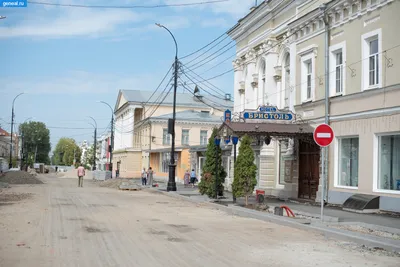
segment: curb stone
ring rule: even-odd
[[[174,198],[198,204],[203,204],[206,206],[223,211],[230,215],[232,215],[260,220],[290,227],[303,230],[310,230],[324,234],[325,236],[345,241],[349,241],[372,248],[382,248],[389,251],[400,253],[400,241],[388,239],[376,236],[372,236],[347,230],[331,228],[324,224],[323,223],[313,222],[313,224],[305,224],[284,216],[279,216],[232,205],[226,206],[210,202],[197,199],[191,199],[190,197],[182,196],[175,192],[169,192],[157,190],[158,189],[149,188],[148,190],[156,193],[160,193]]]

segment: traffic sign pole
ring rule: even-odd
[[[334,133],[332,129],[329,125],[325,124],[321,124],[316,127],[316,128],[313,135],[315,143],[321,147],[321,162],[322,160],[321,166],[322,170],[321,171],[321,181],[322,185],[320,200],[321,198],[321,221],[323,221],[324,209],[324,200],[326,188],[325,187],[325,177],[327,177],[327,172],[325,169],[325,159],[327,156],[328,151],[327,148],[332,142],[334,138]]]

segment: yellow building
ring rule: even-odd
[[[168,118],[172,118],[173,104],[173,94],[164,94],[160,92],[133,90],[120,90],[115,108],[115,130],[113,160],[114,170],[119,169],[121,178],[140,177],[140,173],[143,168],[153,167],[156,177],[167,177],[167,167],[164,159],[168,157],[170,149],[170,135],[166,134]],[[206,145],[212,128],[220,124],[224,111],[234,105],[229,94],[223,98],[214,97],[216,96],[185,93],[177,93],[176,104],[176,128],[177,168],[176,176],[183,177],[182,169],[191,168],[189,150],[191,146]],[[209,107],[214,105],[216,108]]]

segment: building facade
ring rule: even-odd
[[[100,171],[107,171],[109,170],[110,158],[110,153],[109,149],[111,142],[110,137],[111,139],[111,133],[107,133],[102,135],[101,136],[97,141],[96,158],[96,169]]]
[[[395,63],[400,61],[400,36],[393,34],[400,19],[400,2],[388,0],[349,0],[317,1],[305,0],[301,1],[264,1],[230,30],[229,35],[237,42],[237,57],[234,63],[235,112],[240,113],[247,109],[256,109],[260,106],[271,105],[294,113],[298,121],[306,122],[314,127],[325,121],[326,107],[329,122],[336,136],[329,150],[326,163],[328,176],[327,193],[324,197],[329,203],[340,204],[354,194],[380,195],[380,210],[400,211],[400,82]],[[259,186],[274,195],[298,198],[310,198],[320,202],[321,194],[320,166],[321,161],[319,148],[311,143],[305,144],[290,138],[287,142],[281,139],[266,148],[262,147],[259,161]],[[292,142],[294,168],[290,168],[294,178],[289,186],[281,176],[286,174],[285,161],[281,156]],[[276,160],[263,162],[263,149],[270,155],[274,155]],[[325,85],[329,88],[328,105],[325,105]],[[306,150],[301,146],[310,146]]]
[[[118,169],[120,172],[120,177],[140,177],[140,173],[143,167],[148,168],[151,163],[151,157],[150,153],[157,145],[164,136],[164,130],[163,126],[156,132],[150,131],[147,125],[155,123],[149,118],[156,118],[167,121],[164,115],[172,114],[173,108],[173,94],[157,92],[134,90],[120,90],[115,109],[115,139],[113,155],[113,170]],[[176,104],[176,114],[187,111],[202,113],[221,118],[225,109],[233,107],[230,98],[222,99],[209,95],[203,96],[199,94],[196,95],[188,93],[177,93]],[[162,176],[165,170],[160,167],[159,175]],[[177,132],[176,140],[181,139]],[[216,106],[219,108],[212,108],[209,106]],[[153,138],[157,142],[155,145],[153,142]],[[153,157],[154,163],[157,162]],[[140,127],[138,130],[134,127]],[[167,158],[166,154],[162,156]],[[184,166],[191,167],[188,164]]]
[[[188,170],[194,169],[200,178],[200,173],[201,167],[196,167],[201,165],[201,156],[191,152],[193,147],[202,148],[205,152],[213,128],[218,128],[221,123],[221,116],[213,115],[208,111],[201,111],[188,110],[176,112],[176,120],[175,131],[176,135],[175,146],[175,157],[177,182],[183,182],[184,173]],[[134,148],[142,150],[142,167],[147,169],[150,165],[155,172],[155,178],[162,180],[167,180],[168,178],[171,150],[171,136],[168,132],[168,120],[173,118],[171,113],[159,116],[151,117],[139,122],[135,125]]]

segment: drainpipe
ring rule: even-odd
[[[322,4],[319,9],[324,13],[323,17],[325,28],[325,118],[324,122],[329,125],[329,34],[329,20],[326,11],[326,4]],[[323,215],[324,203],[327,198],[328,178],[327,180],[328,174],[328,148],[323,146],[322,151],[322,155],[321,159],[322,163],[322,184],[321,189],[322,187],[321,194],[321,221],[323,221]]]

